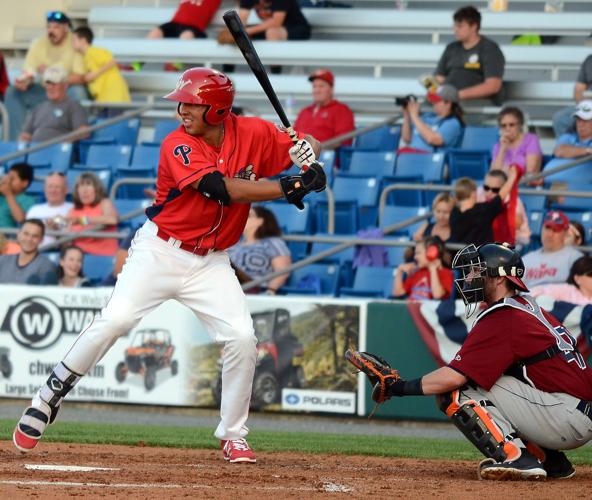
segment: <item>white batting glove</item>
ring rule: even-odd
[[[300,168],[307,166],[316,161],[316,156],[313,149],[311,145],[308,141],[302,139],[289,149],[289,154],[292,161]]]

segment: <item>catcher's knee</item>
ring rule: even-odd
[[[515,444],[507,440],[500,429],[484,406],[474,400],[467,400],[460,404],[460,391],[456,390],[438,397],[439,408],[450,418],[453,423],[482,454],[499,462],[516,459],[520,454],[520,450]]]

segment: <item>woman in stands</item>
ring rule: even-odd
[[[458,147],[462,138],[462,133],[464,125],[462,109],[459,104],[458,93],[454,87],[445,84],[440,86],[435,90],[427,92],[427,100],[432,104],[433,112],[420,113],[420,103],[410,95],[402,106],[403,118],[401,136],[407,147],[399,149],[399,153],[410,152],[432,152],[442,149]]]
[[[113,231],[117,229],[118,213],[111,200],[107,197],[105,187],[97,176],[90,172],[83,172],[76,181],[73,190],[73,200],[74,206],[68,213],[69,231],[98,230]],[[74,242],[85,253],[96,255],[115,256],[118,246],[118,240],[110,238],[79,238]]]
[[[500,112],[498,116],[498,122],[500,130],[500,140],[493,148],[491,169],[497,169],[505,171],[507,173],[511,165],[515,165],[518,169],[520,175],[529,174],[534,174],[540,172],[542,164],[542,151],[539,140],[536,134],[525,132],[525,120],[523,112],[518,107],[505,107]]]
[[[413,236],[413,240],[418,241],[422,240],[425,236],[438,236],[444,243],[450,238],[451,230],[449,222],[450,214],[456,202],[449,192],[442,192],[435,197],[432,203],[432,211],[433,215],[432,220],[426,222],[420,226]]]
[[[575,304],[582,305],[592,304],[592,257],[586,256],[582,256],[575,261],[572,266],[566,283],[559,283],[535,286],[530,288],[530,294],[535,297],[542,295],[550,296],[557,300],[568,302]]]
[[[87,287],[91,286],[87,278],[83,275],[82,270],[84,255],[83,251],[78,247],[74,245],[63,247],[60,252],[60,257],[58,270],[59,286],[70,287]]]
[[[281,231],[274,213],[262,206],[253,206],[250,210],[248,219],[243,232],[243,240],[228,250],[230,258],[241,283],[250,281],[291,265],[291,256],[289,248],[281,238]],[[285,284],[289,276],[288,273],[272,279],[267,283],[262,284],[261,288],[270,294],[275,294],[278,289]]]

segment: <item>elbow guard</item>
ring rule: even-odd
[[[204,196],[208,198],[216,201],[226,206],[230,205],[231,200],[224,181],[224,176],[218,171],[214,171],[203,176],[201,179],[197,190]]]

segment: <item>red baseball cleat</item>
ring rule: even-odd
[[[237,463],[241,462],[250,463],[256,463],[256,459],[253,451],[245,439],[241,438],[242,439],[230,440],[221,440],[221,445],[223,453],[223,458],[231,463]]]

